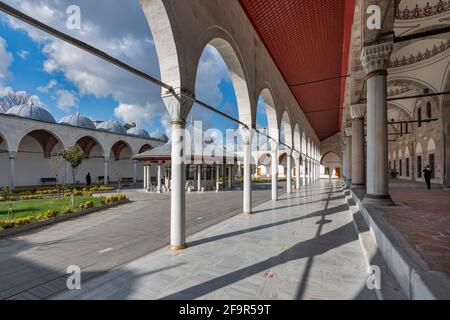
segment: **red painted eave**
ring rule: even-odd
[[[345,86],[348,67],[349,49],[355,4],[354,0],[239,0],[242,6],[299,104],[318,137],[322,140],[340,131],[342,111],[345,97]]]

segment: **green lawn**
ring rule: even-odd
[[[13,207],[14,217],[17,218],[28,216],[33,216],[46,211],[51,210],[58,212],[62,209],[70,206],[70,199],[69,197],[62,199],[44,199],[12,201]],[[74,198],[74,206],[78,207],[80,203],[88,201],[93,201],[95,206],[99,206],[104,198],[102,197],[90,197],[80,196]],[[0,202],[0,220],[5,220],[7,216],[8,211],[7,202]]]

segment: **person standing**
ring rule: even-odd
[[[91,176],[89,172],[86,177],[86,180],[87,186],[91,186]]]
[[[424,178],[426,182],[428,190],[430,190],[431,186],[431,182],[432,172],[431,168],[428,164],[424,169],[423,172]]]

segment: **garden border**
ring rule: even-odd
[[[122,200],[92,208],[90,208],[64,215],[58,216],[44,220],[31,223],[10,229],[0,230],[0,239],[8,237],[17,235],[32,230],[55,224],[76,218],[94,213],[100,211],[114,207],[131,202],[129,199]]]

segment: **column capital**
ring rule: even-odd
[[[345,137],[351,137],[352,135],[352,128],[350,127],[348,127],[344,129],[345,135]]]
[[[358,104],[354,105],[351,105],[350,108],[350,112],[352,120],[355,119],[364,119],[366,112],[367,108],[366,104]]]
[[[371,74],[386,73],[390,59],[391,54],[393,50],[393,42],[391,41],[381,43],[365,47],[362,50],[361,57],[361,61],[365,72],[367,77],[371,77]]]
[[[10,159],[15,159],[17,155],[17,152],[15,151],[10,151],[8,152],[9,158]]]
[[[171,118],[172,124],[177,124],[185,126],[187,117],[192,107],[193,103],[192,99],[188,98],[195,98],[195,95],[190,91],[186,89],[182,88],[177,88],[172,92],[168,92],[162,95],[161,97],[168,111]]]

